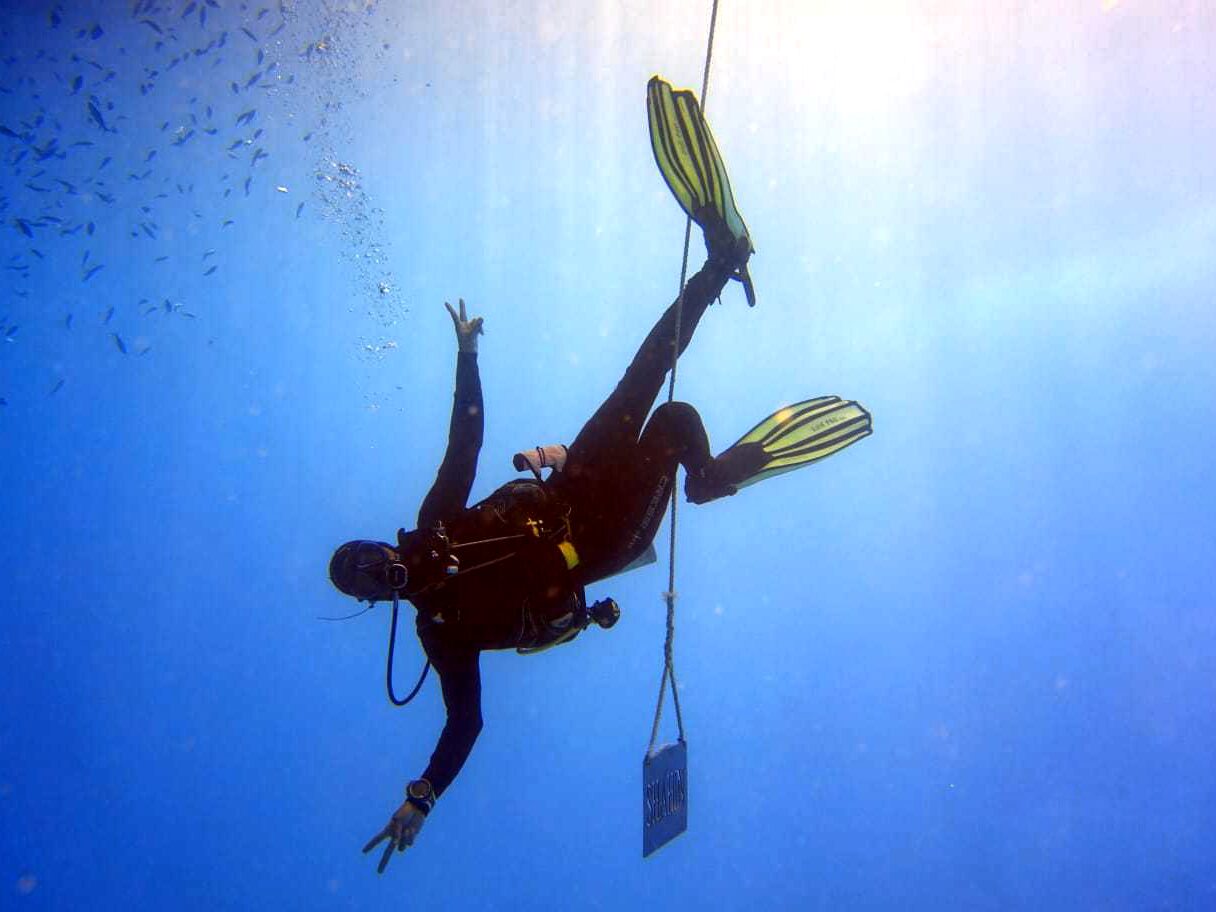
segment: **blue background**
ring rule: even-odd
[[[1213,611],[1216,348],[1216,14],[1199,3],[722,3],[707,110],[755,242],[756,310],[731,286],[680,364],[678,395],[699,407],[717,449],[785,402],[830,392],[862,401],[874,413],[875,435],[827,462],[679,515],[677,661],[690,757],[690,831],[649,861],[640,860],[640,770],[662,666],[664,563],[595,587],[623,605],[621,624],[539,657],[483,656],[485,732],[413,848],[379,877],[360,851],[425,764],[444,719],[434,680],[407,711],[383,698],[386,609],[341,624],[316,620],[353,610],[325,578],[330,551],[346,538],[385,538],[415,516],[445,446],[456,342],[442,302],[462,296],[487,323],[480,358],[488,421],[475,499],[508,479],[513,451],[573,438],[677,288],[683,218],[653,166],[643,105],[650,74],[699,87],[708,4],[520,2],[268,5],[146,2],[5,4],[0,135],[0,398],[0,909],[1216,909],[1216,615]],[[398,653],[398,689],[411,684],[422,654],[406,628]]]

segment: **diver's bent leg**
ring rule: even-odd
[[[700,415],[690,403],[672,400],[659,406],[646,424],[637,448],[638,458],[634,466],[638,473],[635,477],[642,487],[656,477],[655,473],[672,474],[678,464],[693,474],[701,473],[712,461],[709,438]]]
[[[635,443],[672,364],[675,335],[676,306],[673,302],[646,337],[614,391],[588,421],[570,446],[565,471],[574,477],[590,470],[592,464],[599,458],[613,458],[611,451],[621,446]],[[685,285],[680,321],[679,354],[686,349],[700,320],[709,304],[720,294],[730,275],[724,267],[708,263]]]
[[[611,484],[601,488],[590,501],[579,505],[575,536],[586,562],[581,583],[585,585],[617,571],[634,560],[652,543],[666,510],[677,468],[682,465],[688,473],[701,475],[712,462],[708,437],[698,411],[687,402],[669,402],[659,406],[646,424],[638,444],[619,454]]]

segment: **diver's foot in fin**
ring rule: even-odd
[[[693,504],[700,505],[737,493],[737,488],[733,486],[725,486],[712,482],[703,475],[699,476],[690,473],[685,476],[685,493],[687,501]]]
[[[743,283],[749,306],[755,306],[755,293],[746,267],[753,249],[750,239],[746,234],[733,235],[719,211],[711,206],[703,206],[696,211],[694,219],[703,229],[709,264]]]
[[[732,447],[713,460],[700,475],[690,473],[686,476],[685,491],[688,501],[695,504],[702,504],[737,493],[738,484],[754,475],[769,459],[760,443],[746,443]]]
[[[708,262],[733,274],[745,266],[752,251],[750,240],[746,235],[734,236],[719,212],[711,206],[703,206],[696,211],[694,219],[703,230]]]

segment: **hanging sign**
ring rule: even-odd
[[[643,857],[647,857],[687,829],[687,746],[684,740],[663,746],[645,756],[643,763]]]

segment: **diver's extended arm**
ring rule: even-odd
[[[484,405],[477,361],[477,337],[482,331],[482,318],[467,319],[464,301],[460,299],[458,312],[445,302],[454,322],[458,340],[456,382],[447,449],[436,478],[419,511],[417,528],[427,528],[466,507],[476,471],[478,457],[484,434]]]
[[[429,763],[421,777],[431,783],[436,797],[441,796],[463,767],[482,728],[479,653],[474,650],[448,651],[439,649],[427,649],[439,677],[447,715],[445,724]]]
[[[363,853],[368,853],[387,840],[377,870],[383,873],[394,851],[401,852],[413,844],[437,798],[446,790],[465,762],[481,729],[479,653],[475,650],[450,650],[431,640],[427,645],[427,652],[440,677],[447,714],[447,720],[424,776],[410,782],[406,799],[394,813],[385,827],[364,846]]]

